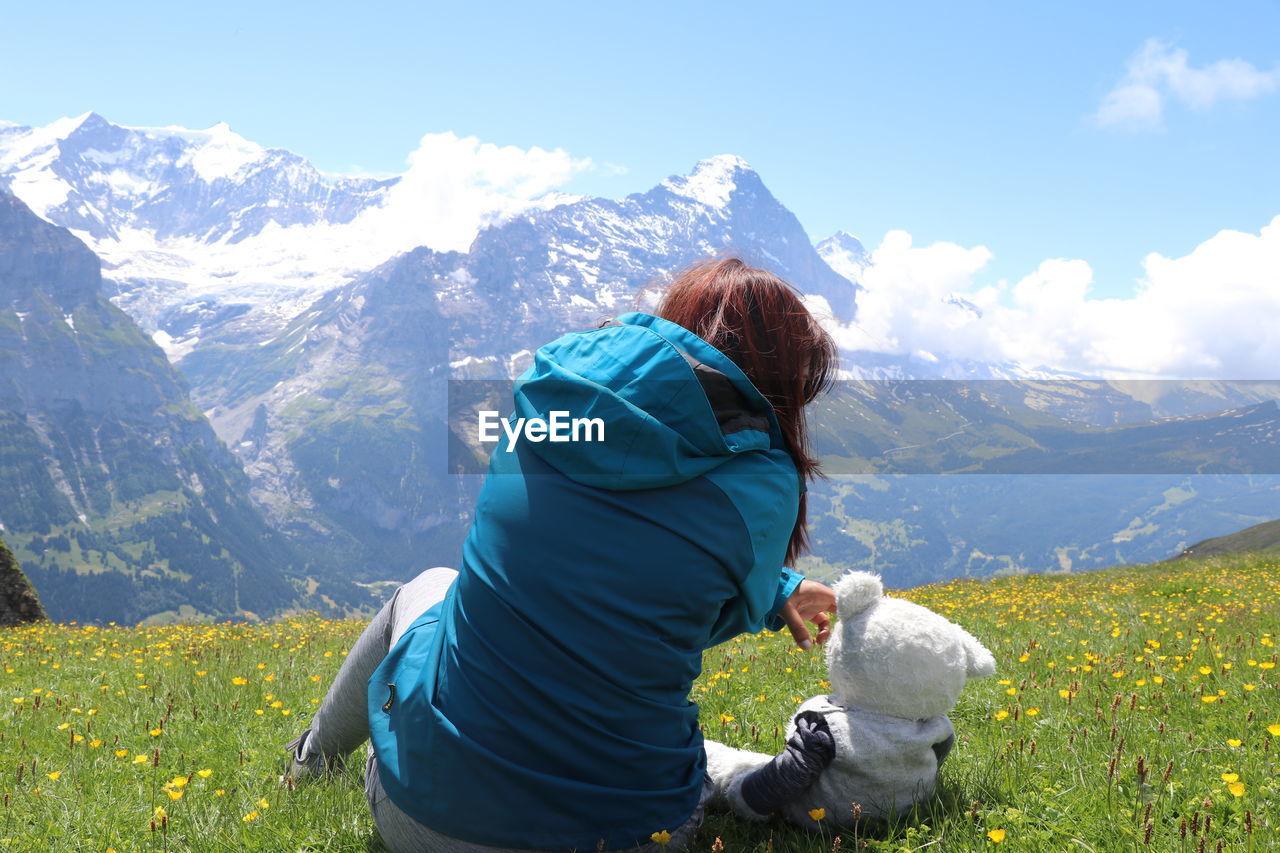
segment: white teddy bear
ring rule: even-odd
[[[923,606],[884,595],[880,577],[866,572],[849,572],[835,584],[839,620],[825,650],[832,694],[807,699],[787,727],[788,746],[775,757],[707,741],[708,773],[716,788],[716,798],[744,817],[761,821],[776,810],[800,826],[817,827],[810,810],[822,809],[826,826],[853,825],[856,811],[862,818],[882,818],[901,813],[933,794],[939,767],[954,742],[954,730],[946,714],[954,705],[968,679],[994,675],[996,663],[990,651],[965,630]]]

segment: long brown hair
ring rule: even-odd
[[[812,454],[807,431],[804,407],[832,385],[840,361],[834,341],[801,302],[798,292],[784,280],[766,270],[750,267],[737,257],[701,261],[681,271],[667,288],[654,314],[688,329],[728,356],[773,405],[786,446],[805,485],[821,474],[818,459]],[[796,522],[790,538],[784,563],[791,565],[810,548],[806,526],[806,493],[802,488]]]

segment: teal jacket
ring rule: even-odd
[[[699,802],[706,760],[691,690],[705,649],[743,633],[783,627],[777,611],[801,579],[782,565],[802,487],[771,406],[729,357],[675,323],[643,313],[628,313],[607,326],[561,337],[536,351],[533,365],[516,381],[513,416],[549,418],[554,410],[603,421],[603,441],[517,441],[509,452],[505,435],[494,448],[456,579],[446,598],[411,625],[369,681],[369,717],[381,780],[391,799],[408,814],[440,833],[479,844],[546,850],[616,849],[648,841],[653,832],[674,829],[691,817]]]

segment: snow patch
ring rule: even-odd
[[[193,336],[177,340],[162,330],[157,330],[152,333],[152,338],[155,342],[165,353],[171,363],[176,364],[183,358],[196,348],[199,342],[199,336]]]
[[[507,358],[507,367],[508,375],[512,377],[518,376],[532,361],[532,352],[527,349],[521,349]]]
[[[466,269],[461,267],[453,270],[444,277],[455,284],[467,287],[475,286],[479,281]]]
[[[86,113],[80,116],[72,118],[61,118],[41,127],[30,128],[23,132],[15,133],[6,142],[6,150],[0,153],[0,170],[7,170],[20,162],[38,157],[41,162],[37,165],[46,166],[56,157],[58,143],[70,135],[92,113]]]
[[[47,219],[51,211],[66,202],[73,189],[70,185],[46,170],[41,173],[24,173],[15,177],[9,187],[9,191],[20,199],[39,215]]]
[[[155,194],[158,188],[153,182],[141,179],[134,175],[121,169],[115,169],[102,175],[102,179],[118,194],[129,194],[137,196],[151,195]]]
[[[81,155],[83,159],[100,164],[106,164],[115,165],[125,162],[129,159],[127,153],[123,151],[105,151],[95,148],[89,148]]]
[[[192,133],[190,138],[201,139],[189,162],[202,179],[210,183],[219,179],[230,179],[246,166],[261,159],[265,151],[262,147],[250,142],[232,131],[225,122],[220,122],[205,131]]]
[[[737,187],[736,178],[739,172],[750,171],[750,166],[742,159],[733,155],[719,155],[698,162],[689,176],[674,176],[664,181],[661,185],[671,192],[717,209],[722,209],[727,205],[732,193]]]
[[[865,272],[870,263],[870,257],[861,241],[855,236],[843,231],[839,231],[816,246],[819,255],[834,271],[854,283],[860,283]]]

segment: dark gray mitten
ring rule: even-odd
[[[821,714],[807,710],[795,718],[795,731],[783,750],[765,765],[747,774],[741,782],[740,795],[745,804],[760,815],[770,814],[808,790],[835,757],[835,743],[826,720]]]

